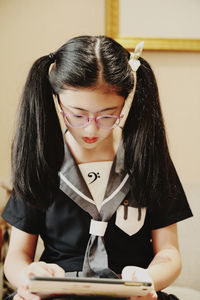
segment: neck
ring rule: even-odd
[[[121,138],[121,129],[119,128],[115,128],[111,136],[100,144],[94,149],[87,149],[80,146],[73,137],[70,133],[69,130],[65,135],[65,140],[74,158],[78,164],[83,163],[101,161],[113,161],[114,158],[118,148]]]

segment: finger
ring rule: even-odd
[[[52,274],[52,276],[57,277],[65,277],[65,270],[61,268],[61,267],[56,264],[48,264],[48,268],[49,270]]]
[[[53,274],[52,270],[48,268],[48,264],[44,262],[36,262],[38,263],[34,263],[30,264],[30,265],[26,272],[27,272],[28,277],[36,275],[39,276],[46,276],[50,277],[54,275]]]
[[[132,281],[137,281],[138,279],[137,275],[138,271],[139,268],[140,270],[140,268],[133,266],[126,266],[122,271],[122,279],[125,280],[130,281],[134,280]]]
[[[17,294],[13,297],[13,300],[24,300],[24,298],[23,298]]]
[[[122,272],[121,276],[122,274],[122,279],[125,280],[129,281],[130,280],[135,280],[134,277],[134,272],[135,274],[134,269],[132,266],[125,266],[127,267],[123,268]]]
[[[152,299],[157,299],[158,297],[156,292],[154,291],[153,291],[149,293],[149,295],[151,298]]]
[[[157,295],[156,292],[151,292],[149,293],[145,296],[138,296],[133,299],[135,300],[153,300],[157,299]]]
[[[18,294],[19,298],[14,299],[16,300],[20,299],[31,300],[40,300],[40,297],[37,295],[31,293],[26,289],[22,288],[24,287],[19,287],[17,291],[17,293],[16,297]]]

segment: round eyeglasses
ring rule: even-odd
[[[87,127],[90,123],[90,122],[94,120],[97,126],[97,127],[105,129],[111,129],[116,127],[119,125],[120,121],[123,117],[123,115],[118,116],[112,115],[105,115],[94,117],[89,117],[82,114],[77,114],[66,112],[61,111],[65,122],[66,124],[67,125],[73,128],[82,128]]]

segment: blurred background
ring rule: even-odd
[[[11,165],[10,161],[11,149],[11,143],[14,135],[16,116],[18,105],[27,74],[33,62],[38,58],[54,51],[72,37],[80,35],[104,35],[106,31],[106,5],[111,0],[0,0],[0,213],[9,196]],[[181,288],[180,299],[198,299],[200,291],[199,273],[200,265],[199,254],[200,240],[198,239],[200,227],[200,141],[200,51],[193,52],[179,51],[144,51],[142,56],[151,64],[156,76],[160,93],[161,105],[164,116],[170,152],[191,206],[195,217],[180,223],[179,230],[181,231],[180,246],[184,263],[183,272],[175,283]],[[171,8],[167,11],[173,19],[167,20],[166,32],[171,24],[175,30],[175,37],[185,37],[187,33],[185,22],[194,27],[194,31],[190,29],[196,39],[200,39],[200,19],[198,15],[200,11],[200,0],[119,0],[123,3],[132,3],[133,9],[125,9],[124,19],[129,21],[128,29],[133,30],[135,35],[139,36],[142,27],[145,31],[151,25],[156,31],[156,35],[162,37],[164,33],[161,12],[155,4],[150,13],[142,3],[147,1],[148,5],[153,2],[162,3],[171,3]],[[6,230],[0,231],[0,255],[5,252],[1,257],[5,257],[6,250],[1,251],[1,243],[5,238]],[[191,293],[191,288],[199,290],[196,298]],[[188,16],[188,7],[193,9],[195,16]],[[0,259],[0,284],[2,276],[2,259]],[[181,14],[183,27],[178,18]],[[7,248],[5,241],[2,249]],[[2,290],[0,286],[0,299],[1,299]],[[4,221],[0,218],[0,223]],[[187,291],[185,287],[190,287]]]
[[[0,112],[0,181],[9,182],[10,176],[10,155],[11,143],[13,136],[17,109],[20,97],[29,68],[37,58],[52,52],[72,37],[85,34],[94,35],[105,34],[105,6],[106,0],[6,0],[0,0],[0,99],[1,103]],[[170,151],[176,167],[186,192],[189,193],[188,186],[193,186],[197,191],[199,196],[200,176],[200,52],[148,51],[144,51],[143,56],[151,65],[157,78],[160,94],[162,108],[164,115]],[[144,17],[141,21],[144,27],[148,27],[148,23]],[[1,188],[0,201],[4,192]],[[188,8],[182,6],[181,11]],[[134,12],[130,11],[132,15],[134,19]],[[162,26],[160,32],[162,36]]]

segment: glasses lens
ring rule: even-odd
[[[67,124],[68,125],[74,128],[81,128],[85,127],[89,124],[88,117],[84,115],[80,114],[78,114],[64,113],[64,117]],[[116,116],[108,115],[103,115],[105,116],[100,116],[96,118],[90,118],[90,120],[94,120],[95,119],[98,125],[98,127],[106,129],[112,129],[116,124],[116,126],[119,125],[120,121],[120,117]]]
[[[75,127],[80,128],[86,126],[88,122],[87,119],[87,117],[83,115],[79,114],[65,114],[65,119],[68,124],[72,127]]]
[[[110,129],[114,126],[115,122],[117,126],[119,124],[119,120],[117,116],[111,116],[107,115],[109,116],[104,115],[106,116],[101,116],[97,118],[98,122],[98,126],[102,128],[109,129]]]

